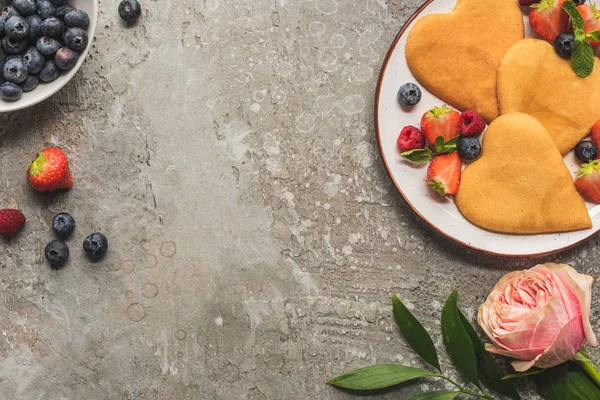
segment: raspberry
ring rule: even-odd
[[[402,152],[417,149],[421,149],[425,147],[425,138],[422,132],[417,128],[413,126],[405,126],[402,130],[397,140],[397,146]]]
[[[461,115],[461,122],[462,120],[461,129],[461,136],[476,136],[482,134],[486,128],[486,124],[482,117],[474,110],[464,111]]]
[[[4,209],[0,211],[0,233],[8,236],[15,233],[25,224],[26,220],[25,216],[20,211],[12,209]]]

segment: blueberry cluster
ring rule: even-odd
[[[0,14],[0,64],[1,68],[0,81],[0,98],[6,101],[15,101],[21,98],[22,93],[34,90],[40,82],[51,82],[58,78],[62,71],[69,70],[77,63],[80,52],[86,48],[89,39],[86,30],[90,22],[88,14],[69,5],[67,0],[8,0],[8,6]]]

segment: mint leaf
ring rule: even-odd
[[[590,43],[584,40],[575,40],[573,44],[571,59],[572,66],[574,70],[578,76],[584,78],[588,76],[593,72],[594,66],[594,52],[592,47]]]
[[[459,135],[445,142],[442,136],[436,137],[435,148],[437,154],[448,154],[453,152],[456,151],[457,147],[457,143],[459,139]]]
[[[589,32],[585,35],[585,37],[590,39],[593,41],[600,41],[600,30],[597,30]]]
[[[586,39],[586,35],[584,29],[575,29],[574,32],[575,40],[582,41]]]
[[[562,9],[568,14],[571,19],[573,26],[575,30],[584,28],[584,20],[581,14],[572,0],[568,0],[562,5]]]
[[[432,159],[432,152],[428,147],[423,149],[417,149],[404,152],[401,155],[405,157],[409,160],[416,163],[424,163]]]

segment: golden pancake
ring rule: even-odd
[[[478,111],[488,123],[498,116],[498,107],[496,97],[497,71],[504,53],[516,42],[524,38],[523,16],[515,0],[458,0],[453,10],[446,14],[431,14],[419,19],[411,29],[407,39],[405,52],[409,68],[418,81],[437,97],[461,110],[473,109]]]
[[[594,123],[600,120],[600,60],[596,59],[595,68],[591,75],[585,78],[578,77],[571,66],[570,60],[561,58],[556,53],[552,45],[541,39],[528,38],[517,43],[508,50],[503,59],[498,73],[498,98],[501,114],[521,112],[531,115],[540,121],[548,131],[562,155],[575,147],[578,142],[588,135]]]
[[[502,233],[529,234],[572,231],[591,228],[592,224],[585,203],[575,188],[574,181],[561,156],[548,133],[541,123],[531,116],[519,112],[500,116],[488,127],[483,140],[483,151],[481,157],[469,165],[463,170],[461,183],[455,199],[458,208],[465,218],[481,228]]]

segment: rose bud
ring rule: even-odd
[[[485,302],[479,309],[478,323],[494,344],[486,344],[487,351],[517,359],[512,364],[516,371],[523,372],[534,366],[540,368],[550,368],[569,360],[582,348],[585,338],[593,347],[598,344],[589,320],[590,314],[593,278],[579,273],[570,266],[563,264],[548,263],[535,266],[529,270],[512,272],[502,277],[488,296]]]

